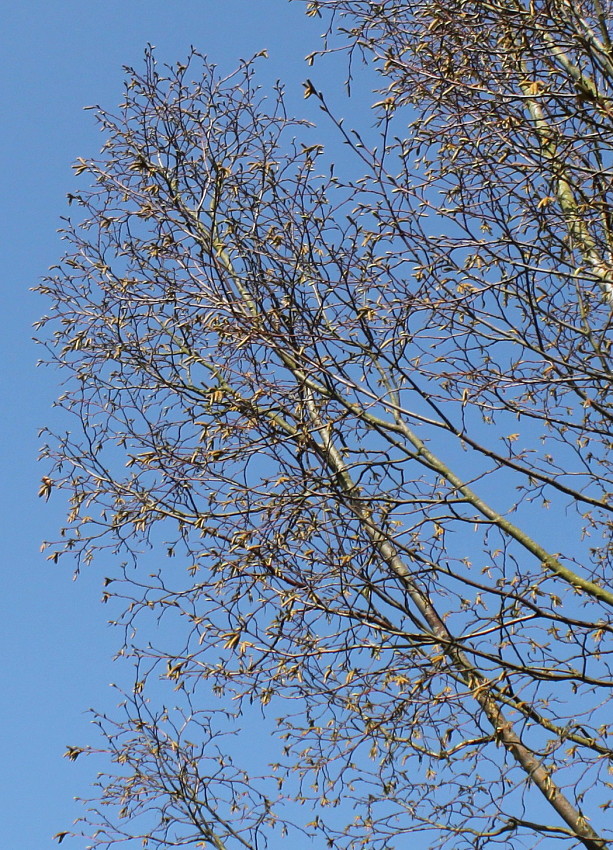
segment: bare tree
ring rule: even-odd
[[[307,127],[286,117],[281,91],[265,99],[256,86],[252,62],[224,79],[195,52],[186,63],[160,71],[149,51],[144,72],[130,70],[120,114],[98,113],[106,141],[101,158],[77,163],[94,187],[73,196],[83,215],[65,228],[68,252],[42,290],[53,301],[43,338],[67,377],[61,405],[77,418],[72,432],[50,438],[44,452],[55,463],[40,490],[65,489],[72,503],[68,523],[50,558],[69,552],[83,565],[104,550],[127,562],[106,581],[105,597],[124,602],[125,650],[136,661],[136,684],[120,719],[98,718],[119,771],[101,782],[101,795],[90,805],[95,847],[139,839],[150,846],[257,847],[309,810],[307,830],[322,833],[333,847],[392,848],[415,832],[431,847],[534,847],[542,841],[602,850],[610,841],[612,589],[611,344],[613,51],[609,10],[597,2],[367,2],[324,0],[307,4],[307,13],[327,15],[331,26],[322,52],[348,50],[350,72],[363,57],[381,72],[375,139],[367,140],[336,119],[313,82],[304,84],[361,166],[360,179],[344,179]],[[226,711],[248,714],[255,702],[275,722],[282,755],[258,777],[236,760],[242,752],[218,741]],[[154,709],[163,678],[174,688],[176,707]],[[177,556],[162,568],[159,552]],[[147,546],[158,556],[152,572]]]

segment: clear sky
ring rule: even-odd
[[[60,216],[66,213],[65,193],[75,186],[70,166],[76,157],[96,154],[102,142],[91,113],[81,108],[95,102],[111,108],[121,100],[124,64],[138,65],[148,41],[156,46],[159,59],[171,62],[184,58],[192,44],[228,70],[240,59],[267,47],[271,58],[262,70],[262,83],[285,79],[290,102],[303,109],[301,81],[319,73],[305,66],[303,56],[315,47],[323,22],[305,18],[303,4],[277,0],[47,0],[21,0],[4,6],[0,34],[3,75],[0,93],[4,129],[0,137],[3,294],[1,396],[4,402],[0,447],[2,529],[2,584],[0,630],[3,665],[1,700],[2,759],[0,789],[3,811],[0,846],[14,850],[44,850],[55,846],[53,834],[68,827],[81,809],[71,798],[85,792],[97,766],[90,759],[72,764],[61,757],[67,745],[91,740],[86,709],[110,706],[116,701],[108,685],[117,675],[111,659],[119,640],[106,625],[107,611],[99,603],[103,564],[73,583],[68,563],[54,566],[38,551],[42,539],[54,537],[65,513],[60,498],[46,504],[35,496],[44,468],[36,464],[38,427],[49,423],[51,402],[59,393],[57,372],[34,368],[39,352],[31,342],[31,324],[46,307],[40,298],[28,292],[62,252],[56,232]],[[79,847],[83,843],[67,839],[61,847]]]
[[[0,135],[0,247],[3,275],[0,397],[4,403],[0,446],[2,587],[0,621],[3,670],[0,698],[1,739],[0,796],[3,812],[0,830],[0,847],[9,850],[52,850],[54,833],[67,829],[82,810],[72,797],[85,794],[100,765],[90,758],[71,763],[61,757],[67,746],[95,741],[86,711],[91,705],[101,711],[116,704],[115,694],[109,685],[119,674],[111,658],[121,639],[106,624],[109,612],[100,602],[104,563],[100,561],[73,583],[68,561],[55,566],[39,550],[42,539],[54,538],[66,512],[60,497],[46,504],[36,496],[44,466],[36,463],[39,428],[50,422],[52,401],[60,392],[58,373],[34,367],[41,353],[31,341],[33,323],[46,308],[42,299],[29,291],[62,253],[56,230],[67,211],[65,195],[77,185],[70,167],[76,157],[95,155],[103,142],[92,113],[82,108],[96,103],[111,109],[122,99],[123,65],[140,65],[146,43],[154,44],[159,61],[175,62],[185,57],[192,45],[227,70],[266,47],[271,58],[260,66],[260,81],[266,86],[281,78],[286,84],[290,112],[318,119],[316,99],[304,101],[301,83],[309,76],[342,111],[342,68],[331,75],[329,63],[307,68],[303,56],[317,48],[323,21],[306,17],[302,0],[37,0],[15,0],[4,5],[0,35],[0,62],[3,70],[0,96],[3,131]],[[367,88],[354,87],[354,98],[364,107],[370,98]],[[83,842],[66,839],[61,850],[83,850]]]

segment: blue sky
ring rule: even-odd
[[[296,114],[319,117],[315,98],[304,102],[301,84],[308,75],[343,110],[341,69],[330,74],[330,63],[307,68],[303,57],[317,47],[322,21],[304,17],[304,3],[285,0],[77,0],[22,0],[5,6],[0,34],[3,81],[0,93],[4,130],[0,137],[2,236],[0,247],[4,277],[1,394],[4,404],[0,450],[3,575],[0,628],[4,664],[0,704],[3,744],[0,795],[5,807],[0,844],[12,850],[46,850],[57,846],[51,836],[67,828],[82,809],[71,798],[85,794],[99,764],[87,759],[72,764],[61,757],[67,746],[95,740],[86,711],[91,706],[103,710],[118,701],[109,684],[122,676],[112,658],[120,640],[106,624],[109,613],[100,601],[104,562],[73,582],[68,561],[53,566],[39,550],[41,541],[55,536],[66,511],[59,497],[46,504],[36,496],[44,468],[36,463],[39,427],[50,423],[52,400],[60,393],[58,373],[34,367],[40,353],[31,341],[33,323],[45,309],[44,301],[29,291],[60,256],[61,246],[56,230],[67,211],[65,195],[77,185],[70,167],[76,157],[96,154],[102,142],[92,113],[82,108],[95,103],[111,109],[122,99],[123,65],[140,65],[147,42],[155,45],[158,60],[172,62],[185,58],[192,44],[229,72],[240,60],[267,47],[271,59],[260,65],[260,81],[266,86],[281,78],[286,84],[289,108]],[[369,99],[367,87],[354,86],[354,97],[363,108]],[[68,839],[61,848],[83,849],[84,842]],[[333,135],[322,129],[326,141]]]
[[[0,243],[4,276],[1,390],[4,403],[0,448],[3,575],[0,628],[4,662],[0,722],[4,738],[0,792],[4,807],[1,846],[23,850],[54,848],[53,834],[68,827],[81,809],[71,798],[85,792],[97,766],[90,759],[72,764],[61,757],[67,745],[92,740],[86,712],[89,707],[103,708],[117,701],[108,685],[118,674],[111,658],[119,641],[106,624],[108,613],[99,603],[103,566],[73,582],[68,564],[53,566],[39,550],[42,539],[54,537],[65,513],[60,498],[47,504],[35,497],[43,468],[35,462],[38,444],[37,429],[49,422],[51,405],[59,390],[57,372],[34,367],[40,353],[31,342],[31,325],[46,306],[29,290],[60,255],[61,247],[55,231],[66,208],[65,195],[74,185],[71,164],[77,156],[95,155],[102,142],[91,113],[81,108],[95,102],[111,108],[121,99],[124,64],[140,64],[146,43],[155,44],[159,59],[171,62],[184,58],[192,44],[229,71],[239,59],[268,47],[270,59],[261,69],[261,81],[266,84],[280,78],[287,82],[289,101],[298,110],[303,108],[301,83],[308,75],[317,81],[318,70],[307,68],[302,57],[315,47],[323,22],[305,18],[302,4],[278,0],[108,0],[104,3],[88,0],[25,0],[5,5],[0,36],[4,79],[0,92],[4,129],[0,141],[3,238]],[[82,842],[66,840],[62,847],[81,847]]]

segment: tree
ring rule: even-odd
[[[358,180],[338,172],[305,124],[287,118],[281,90],[266,99],[257,87],[253,62],[224,79],[195,51],[184,64],[160,70],[149,50],[144,71],[130,70],[121,112],[98,114],[106,140],[100,159],[77,162],[94,187],[72,196],[83,217],[66,225],[67,254],[42,290],[53,301],[43,338],[67,379],[61,405],[77,419],[72,432],[50,437],[43,453],[54,463],[40,490],[65,489],[72,503],[67,525],[49,557],[71,552],[81,567],[105,550],[127,561],[105,583],[105,599],[124,600],[125,652],[134,660],[137,681],[118,718],[97,718],[118,771],[104,779],[90,813],[96,847],[139,838],[147,846],[259,847],[275,828],[303,820],[293,801],[309,808],[309,829],[338,847],[392,848],[415,831],[431,847],[535,846],[541,840],[593,850],[610,846],[611,698],[611,372],[612,281],[611,142],[613,71],[610,13],[598,2],[437,0],[421,3],[322,0],[306,6],[331,22],[322,53],[348,51],[350,72],[361,57],[380,71],[375,141],[346,128],[311,81],[304,84],[362,169]],[[242,748],[224,740],[226,711],[252,719],[256,703],[283,745],[278,762],[258,776],[237,762]],[[160,678],[173,686],[174,707],[161,695]],[[146,551],[150,546],[159,558],[151,575]],[[145,640],[151,615],[161,630]],[[160,567],[160,551],[176,558]]]

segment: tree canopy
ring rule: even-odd
[[[91,185],[70,195],[79,216],[65,224],[66,255],[40,289],[52,303],[39,334],[66,379],[60,403],[73,420],[65,433],[48,434],[43,454],[52,461],[40,491],[66,490],[71,512],[49,556],[72,555],[81,569],[105,552],[115,565],[103,588],[125,630],[123,651],[134,663],[135,683],[115,717],[97,717],[116,770],[103,777],[86,819],[93,846],[275,848],[282,830],[302,829],[337,848],[393,848],[414,832],[424,847],[531,847],[556,838],[560,847],[608,848],[611,800],[612,466],[611,340],[613,283],[612,161],[613,51],[608,5],[564,0],[436,0],[429,2],[319,0],[304,7],[330,27],[311,64],[345,51],[349,90],[357,62],[368,62],[380,74],[369,137],[337,118],[324,93],[307,79],[305,90],[348,153],[333,163],[314,128],[287,115],[282,89],[264,93],[257,85],[257,57],[225,77],[196,50],[182,63],[160,69],[149,49],[143,69],[128,69],[124,101],[117,112],[97,112],[105,142],[99,158],[79,160],[75,168]],[[239,731],[261,730],[275,756],[255,766]]]

